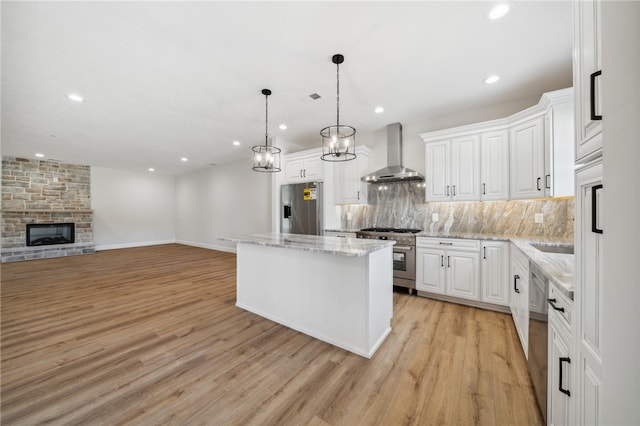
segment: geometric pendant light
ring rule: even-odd
[[[280,157],[281,149],[269,144],[268,131],[268,97],[272,92],[268,89],[263,89],[261,93],[265,96],[265,141],[264,145],[257,145],[252,147],[253,155],[253,163],[252,170],[259,172],[273,173],[281,171],[280,164]]]
[[[350,126],[340,124],[339,95],[339,65],[344,62],[344,55],[337,54],[332,57],[332,62],[337,66],[337,104],[336,125],[326,127],[321,130],[323,152],[321,158],[321,160],[335,162],[352,160],[356,158],[355,149],[355,139],[356,129]]]

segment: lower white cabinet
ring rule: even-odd
[[[480,300],[480,242],[475,240],[418,237],[417,241],[416,278],[416,290],[459,298]]]
[[[357,238],[356,232],[338,231],[325,230],[324,232],[324,236],[328,236],[342,238]]]
[[[602,296],[605,289],[603,277],[604,235],[602,216],[602,209],[604,193],[602,174],[602,159],[586,165],[576,171],[575,228],[576,241],[575,246],[576,268],[574,306],[574,336],[575,341],[577,393],[576,400],[576,424],[601,424],[602,372]]]
[[[560,295],[551,283],[549,297],[548,348],[548,364],[547,417],[549,425],[560,426],[575,424],[574,415],[576,393],[575,386],[575,358],[573,354],[573,342],[570,325],[572,306],[572,302]]]
[[[505,306],[509,306],[509,261],[510,263],[509,251],[510,243],[503,241],[482,241],[481,276],[482,300],[484,302]]]
[[[511,271],[510,306],[513,319],[525,356],[528,357],[528,341],[529,319],[529,266],[527,257],[516,247],[512,244],[511,249]]]

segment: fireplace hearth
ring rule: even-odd
[[[26,235],[26,246],[40,246],[60,244],[71,244],[75,242],[75,223],[53,223],[51,224],[27,224]]]

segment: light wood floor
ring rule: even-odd
[[[179,245],[149,247],[106,251],[92,255],[2,264],[1,301],[1,424],[27,425],[40,423],[93,425],[102,424],[317,425],[473,425],[541,424],[522,352],[510,316],[394,292],[393,331],[370,361],[279,325],[235,307],[235,255]]]

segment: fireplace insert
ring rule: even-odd
[[[26,235],[26,246],[36,246],[60,244],[67,244],[75,242],[75,227],[74,223],[53,223],[49,224],[27,224]]]

